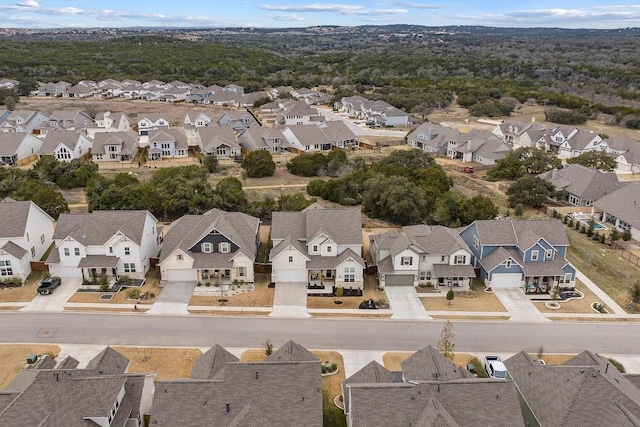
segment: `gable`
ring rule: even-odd
[[[190,252],[199,253],[233,253],[239,250],[239,246],[223,234],[221,234],[218,230],[214,229],[204,236],[189,249]],[[222,251],[225,243],[228,243],[228,251]],[[210,252],[206,252],[206,246],[210,246]]]

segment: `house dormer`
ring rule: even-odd
[[[206,235],[190,248],[189,251],[195,253],[233,253],[240,249],[238,245],[214,228],[213,230]]]

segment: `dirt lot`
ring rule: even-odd
[[[225,295],[225,299],[229,300],[224,304],[230,307],[273,307],[274,289],[268,287],[268,280],[265,274],[256,274],[255,291],[247,293],[242,293],[232,296]],[[215,306],[220,305],[220,295],[205,296],[201,295],[194,295],[191,299],[189,305],[196,306]]]
[[[3,363],[0,363],[0,390],[4,390],[7,386],[14,378],[26,365],[26,359],[28,355],[35,354],[41,355],[48,354],[56,358],[61,349],[56,345],[9,344],[5,345],[0,345],[0,359]]]
[[[307,296],[307,308],[318,309],[358,309],[360,304],[364,300],[372,299],[376,301],[383,299],[387,302],[387,297],[385,291],[379,291],[376,289],[378,284],[377,279],[373,276],[369,276],[365,275],[365,280],[363,293],[363,297],[341,297],[342,304],[335,304],[336,298],[332,297],[312,296]]]
[[[17,288],[0,288],[0,302],[30,302],[37,294],[37,290],[39,283],[44,277],[45,273],[43,272],[32,272],[22,286]]]
[[[384,365],[388,370],[395,371],[401,371],[401,363],[409,357],[415,353],[413,352],[386,352],[383,356]],[[453,362],[458,366],[465,366],[468,362],[473,356],[467,353],[455,353]]]
[[[189,378],[196,359],[202,354],[200,350],[196,348],[170,348],[148,347],[112,347],[117,351],[131,360],[128,368],[128,372],[133,373],[156,373],[156,381],[160,380],[178,378]]]

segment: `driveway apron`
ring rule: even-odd
[[[32,312],[36,311],[49,312],[53,311],[60,312],[64,311],[64,306],[67,302],[80,286],[82,281],[78,278],[62,278],[61,285],[49,295],[37,295],[31,302],[20,310]]]
[[[308,318],[310,316],[307,310],[307,288],[306,283],[277,283],[275,289],[273,309],[269,316],[274,317],[301,318]]]
[[[431,320],[432,318],[428,315],[415,290],[412,286],[387,286],[385,289],[391,308],[394,314],[390,317],[393,319],[408,320]]]
[[[545,322],[551,321],[544,316],[544,315],[539,312],[535,306],[524,293],[521,288],[515,288],[511,289],[507,288],[493,288],[494,293],[508,312],[510,316],[509,320],[514,321]]]
[[[165,285],[162,291],[157,298],[151,309],[150,308],[145,314],[188,314],[187,308],[197,282],[170,282]]]

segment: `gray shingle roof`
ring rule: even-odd
[[[197,137],[201,142],[201,144],[205,153],[215,153],[216,148],[222,145],[226,145],[231,148],[240,148],[232,128],[227,126],[209,126],[205,127],[197,128]]]
[[[0,217],[2,221],[0,225],[0,238],[10,238],[23,237],[26,232],[26,225],[32,202],[30,201],[17,201],[10,198],[5,198],[0,203]]]
[[[404,378],[406,382],[431,381],[447,381],[473,377],[473,375],[463,367],[458,367],[451,361],[438,352],[439,351],[430,345],[417,351],[401,363],[401,367]]]
[[[542,220],[514,220],[510,218],[496,220],[479,220],[475,221],[478,230],[480,242],[484,245],[507,246],[513,246],[517,245],[523,249],[529,249],[531,233],[526,237],[524,234],[531,231],[541,238],[543,238],[553,246],[568,246],[569,242],[565,230],[561,221],[556,219]],[[521,241],[525,237],[527,238]]]
[[[46,134],[39,152],[41,154],[52,155],[57,147],[61,144],[65,145],[71,151],[75,150],[81,138],[79,131],[71,130],[55,130]]]
[[[577,427],[590,426],[602,426],[637,427],[640,416],[640,390],[612,366],[607,366],[607,361],[596,355],[583,353],[574,360],[562,365],[543,365],[526,353],[522,352],[508,359],[504,363],[522,395],[541,425],[552,427],[559,426]]]
[[[106,154],[105,146],[110,145],[117,145],[121,147],[121,150],[132,152],[134,148],[138,146],[138,136],[136,132],[132,130],[126,130],[128,131],[108,132],[99,132],[95,134],[92,146],[92,154]]]
[[[542,173],[538,177],[547,181],[554,185],[557,190],[564,190],[579,197],[585,201],[594,201],[614,191],[624,185],[624,183],[619,182],[615,173],[604,173],[596,169],[577,164],[570,164],[559,170]]]
[[[440,226],[416,225],[414,226],[406,226],[402,229],[411,242],[419,247],[429,254],[450,254],[461,249],[470,252],[468,246],[455,230],[447,227]]]
[[[95,370],[102,374],[121,374],[125,372],[129,364],[129,359],[108,346],[92,359],[89,362],[86,367],[87,370]]]
[[[26,250],[12,242],[13,241],[9,241],[0,247],[0,250],[2,250],[13,256],[18,259],[22,259],[27,252],[27,250]]]
[[[205,262],[214,256],[218,256],[227,261],[234,257],[237,253],[193,253],[188,250],[214,229],[236,244],[241,252],[254,261],[256,254],[256,235],[260,221],[259,219],[240,212],[227,212],[217,209],[213,209],[201,215],[186,215],[173,222],[165,235],[160,263],[164,262],[178,247],[195,259]]]
[[[605,196],[594,203],[595,207],[628,223],[637,228],[640,228],[640,182],[631,182],[610,194]]]
[[[299,212],[273,212],[271,234],[273,239],[283,239],[290,235],[295,239],[308,243],[323,232],[333,241],[339,245],[362,245],[362,235],[361,214],[359,209],[310,209]]]
[[[230,362],[237,362],[239,359],[222,347],[216,344],[210,349],[199,357],[194,364],[191,375],[191,379],[217,379],[221,378],[223,374],[222,369]]]
[[[319,358],[302,346],[290,340],[280,347],[272,354],[265,359],[266,361],[281,362],[292,362],[315,361],[319,361]]]
[[[25,139],[30,138],[36,138],[32,135],[27,133],[13,132],[7,133],[0,133],[0,156],[12,156],[16,154],[18,149]]]
[[[54,239],[63,239],[70,237],[84,245],[102,245],[117,233],[121,232],[139,246],[142,242],[145,220],[146,222],[147,215],[151,215],[147,210],[136,210],[134,211],[95,211],[89,214],[61,214],[58,220],[57,226],[54,233]]]
[[[174,142],[176,149],[181,149],[188,150],[188,140],[186,135],[183,129],[175,128],[165,128],[159,129],[149,130],[149,143],[151,144],[155,143],[170,142]]]

